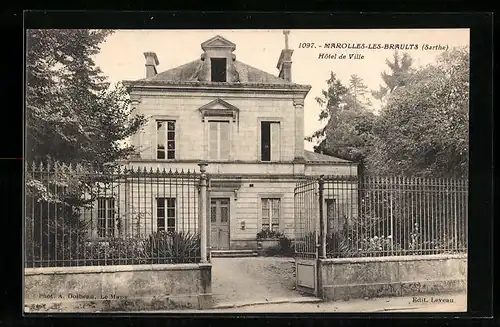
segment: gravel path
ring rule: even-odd
[[[296,298],[302,296],[299,292],[294,290],[295,287],[294,266],[293,260],[289,258],[267,257],[254,257],[250,258],[212,258],[212,292],[215,305],[219,305],[235,303],[272,301],[276,299],[291,298]]]

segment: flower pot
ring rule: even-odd
[[[277,239],[264,239],[260,240],[263,249],[266,249],[280,245],[279,244],[279,240]]]
[[[258,239],[257,242],[257,250],[260,256],[266,255],[265,254],[266,250],[270,248],[279,246],[279,240],[277,239]]]

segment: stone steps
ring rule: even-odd
[[[228,258],[245,257],[253,257],[258,256],[258,253],[252,250],[212,250],[211,253],[211,257],[215,258],[222,257]]]

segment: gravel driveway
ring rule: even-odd
[[[250,303],[270,301],[287,298],[296,298],[302,296],[299,292],[294,290],[295,286],[295,279],[294,274],[295,266],[292,258],[267,257],[251,257],[249,258],[212,258],[212,292],[215,305],[221,305],[239,303]]]

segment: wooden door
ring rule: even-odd
[[[211,243],[212,249],[217,250],[222,250],[229,249],[229,218],[230,214],[229,209],[229,204],[230,202],[228,198],[211,198],[211,208],[210,212],[211,224]]]

